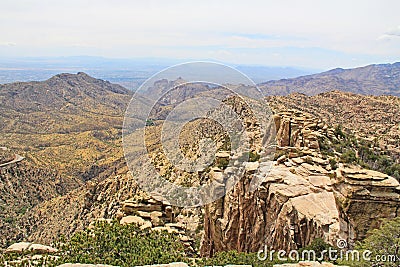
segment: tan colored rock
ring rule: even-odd
[[[127,202],[123,204],[122,210],[127,214],[132,214],[137,211],[143,211],[147,212],[158,211],[162,211],[162,205],[160,204],[151,204],[133,203]]]
[[[284,155],[280,156],[277,160],[277,164],[280,164],[286,161],[287,158],[286,155]]]
[[[245,167],[246,172],[253,173],[258,169],[260,164],[258,163],[260,162],[246,162]]]
[[[307,174],[326,174],[327,172],[324,168],[318,165],[312,165],[308,163],[302,163],[301,166],[303,171]],[[299,170],[301,170],[300,167]]]
[[[139,225],[141,229],[151,228],[152,226],[151,222],[147,221],[146,221],[142,218],[138,216],[125,216],[127,217],[123,217],[120,221],[120,224],[124,225],[127,224],[132,224],[134,223]]]
[[[53,253],[58,252],[58,249],[54,248],[53,247],[39,244],[32,244],[29,248],[29,250],[34,252],[37,253]]]
[[[318,193],[313,193],[305,195],[292,198],[290,201],[297,212],[306,218],[313,218],[320,225],[331,225],[339,222],[339,213],[337,209],[335,198],[333,192],[324,192]]]
[[[290,130],[291,124],[290,119],[286,118],[283,118],[280,120],[280,124],[278,128],[277,126],[277,139],[278,145],[282,147],[286,146],[290,146]]]
[[[257,251],[265,245],[278,249],[288,250],[306,246],[316,237],[320,237],[333,244],[337,238],[347,239],[350,244],[362,239],[367,231],[379,226],[381,217],[390,218],[397,216],[400,207],[399,184],[395,179],[382,174],[354,168],[342,168],[340,164],[338,171],[331,171],[329,161],[321,157],[318,141],[320,137],[335,139],[333,131],[321,120],[310,115],[289,110],[274,116],[277,133],[278,149],[288,155],[289,161],[285,155],[279,158],[277,164],[269,174],[257,173],[257,181],[261,181],[261,185],[253,194],[249,188],[252,177],[247,174],[223,199],[209,205],[205,208],[205,237],[202,244],[201,253],[206,256],[222,250]],[[309,156],[300,159],[295,157],[296,153]],[[311,263],[302,263],[304,267]],[[289,168],[281,164],[286,163]]]
[[[385,175],[365,170],[346,169],[337,173],[344,176],[335,177],[313,160],[314,164],[304,163],[296,167],[288,168],[283,165],[274,166],[269,173],[264,177],[259,173],[262,182],[256,193],[251,193],[249,189],[250,175],[243,177],[233,189],[225,195],[223,199],[207,205],[205,212],[205,231],[206,235],[202,243],[201,250],[202,255],[209,256],[211,252],[232,250],[257,252],[264,245],[278,249],[290,250],[306,246],[316,237],[320,237],[333,244],[338,238],[347,239],[350,244],[365,237],[368,230],[379,226],[381,217],[391,218],[395,217],[400,206],[400,197],[397,190],[399,183],[394,179]],[[371,185],[374,190],[367,190]],[[371,224],[362,223],[367,221]]]
[[[146,222],[144,224],[140,226],[140,229],[144,230],[142,229],[152,228],[153,224],[152,226],[152,222],[148,221],[144,221]]]
[[[327,160],[321,159],[323,158],[315,157],[311,157],[311,160],[316,163],[322,165],[328,165],[329,163],[329,161]]]
[[[24,251],[27,251],[32,244],[33,243],[25,242],[18,242],[20,243],[15,243],[9,246],[5,251],[7,253],[16,252],[20,253]]]
[[[330,177],[326,176],[309,176],[308,179],[311,184],[317,187],[323,187],[327,188],[332,185],[332,183]]]
[[[7,248],[4,253],[21,253],[27,251],[31,251],[35,253],[54,253],[58,251],[57,249],[49,246],[38,244],[26,242],[18,242],[20,243],[15,243]]]
[[[219,151],[221,152],[217,152],[215,156],[217,157],[215,158],[222,158],[229,159],[230,155],[230,151]]]
[[[164,222],[162,218],[163,215],[162,212],[154,211],[155,212],[151,212],[150,215],[151,222],[153,226],[159,226],[164,225]]]
[[[164,226],[158,226],[151,229],[154,231],[166,231],[171,234],[184,234],[184,232],[175,228],[168,227]]]
[[[154,211],[150,213],[150,215],[152,218],[155,217],[162,217],[163,215],[163,213],[158,211]]]
[[[151,218],[151,214],[150,212],[138,211],[135,213],[140,217],[149,219]]]
[[[303,158],[302,158],[296,157],[298,158],[294,158],[290,159],[296,164],[299,165],[305,162]]]

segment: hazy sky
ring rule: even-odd
[[[350,67],[376,63],[386,63],[400,61],[400,0],[330,0],[320,0],[232,1],[220,1],[214,0],[190,1],[166,0],[162,1],[82,0],[57,1],[51,0],[22,1],[16,0],[0,0],[0,57],[29,56],[58,56],[87,55],[117,58],[154,57],[192,59],[207,59],[223,61],[238,64],[256,64],[280,66],[299,66],[323,69],[338,67]]]

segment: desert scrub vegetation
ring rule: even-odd
[[[369,258],[366,259],[360,256],[360,261],[341,261],[338,263],[345,265],[358,267],[381,266],[399,266],[400,260],[399,256],[400,244],[400,216],[391,220],[383,220],[380,228],[369,231],[367,237],[362,241],[356,244],[355,248],[361,256],[364,252],[368,252]]]
[[[120,225],[116,220],[110,223],[106,222],[96,222],[93,228],[75,233],[68,241],[64,236],[54,245],[60,250],[55,256],[60,257],[56,260],[46,257],[38,262],[38,266],[57,266],[64,263],[105,264],[124,267],[141,265],[156,264],[164,264],[178,261],[189,262],[183,244],[179,241],[178,237],[166,232],[154,231],[147,229],[140,229],[136,224]],[[22,255],[10,254],[5,254],[1,260],[3,265],[5,261],[9,262],[18,259]],[[26,260],[25,263],[19,263],[11,264],[8,266],[30,266]],[[30,258],[27,254],[23,257]]]
[[[322,154],[331,158],[330,161],[332,168],[335,169],[337,161],[349,164],[357,164],[365,168],[379,171],[394,177],[400,181],[400,164],[396,163],[395,159],[390,156],[386,151],[377,148],[377,144],[373,141],[368,141],[357,137],[352,134],[344,132],[339,124],[334,130],[335,138],[330,140],[326,137],[320,137],[319,140],[320,149]]]
[[[106,264],[120,266],[129,266],[168,263],[172,261],[186,261],[186,256],[185,251],[183,246],[176,237],[165,232],[152,231],[147,229],[143,230],[134,224],[124,225],[120,225],[116,220],[110,223],[104,222],[97,222],[93,228],[74,234],[69,241],[60,240],[58,247],[62,251],[59,263],[71,262],[80,263]]]

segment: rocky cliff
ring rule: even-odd
[[[318,139],[323,136],[330,139],[337,138],[333,130],[321,120],[309,114],[291,110],[275,114],[278,146],[275,165],[269,173],[262,170],[269,165],[263,158],[251,168],[247,168],[245,175],[236,186],[221,199],[205,207],[204,236],[201,249],[202,255],[210,256],[219,251],[234,250],[252,252],[262,249],[265,244],[268,248],[289,250],[302,248],[318,237],[322,238],[333,245],[340,239],[346,240],[351,247],[355,241],[363,239],[368,230],[378,226],[381,218],[392,218],[398,215],[400,205],[399,184],[397,180],[387,175],[375,171],[363,169],[355,165],[340,163],[336,164],[337,156],[321,155]],[[250,187],[252,179],[261,179],[261,186],[252,193]]]

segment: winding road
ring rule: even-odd
[[[1,164],[0,163],[0,167],[4,167],[9,165],[12,164],[19,162],[25,159],[25,158],[17,154],[15,154],[15,156],[14,160]]]

